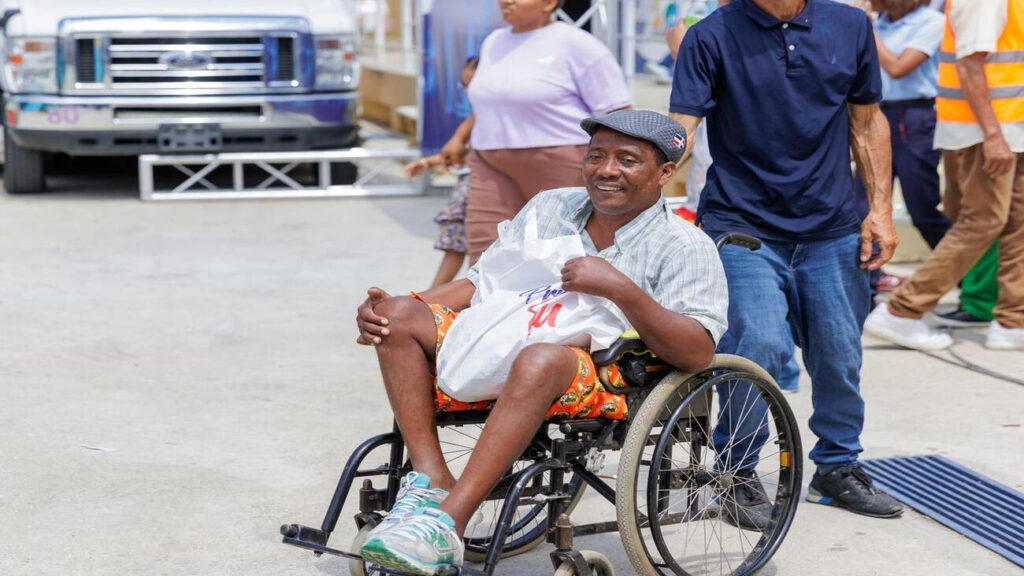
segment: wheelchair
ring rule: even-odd
[[[529,552],[545,541],[555,546],[550,554],[555,576],[612,576],[615,570],[605,554],[575,548],[574,537],[618,531],[629,562],[639,576],[727,574],[737,576],[753,574],[765,566],[781,544],[793,520],[801,491],[802,453],[797,421],[773,378],[758,365],[737,356],[717,355],[710,366],[695,374],[684,373],[662,362],[634,333],[625,335],[608,348],[592,356],[606,390],[626,396],[627,419],[550,419],[543,424],[528,447],[485,500],[464,536],[466,565],[440,568],[434,576],[492,576],[501,559]],[[347,459],[320,529],[292,523],[280,526],[284,544],[347,558],[351,576],[375,576],[402,572],[364,563],[358,553],[367,534],[393,505],[401,478],[412,469],[397,424],[391,432],[367,438]],[[435,415],[442,446],[452,472],[458,477],[489,413],[485,411],[452,411]],[[749,483],[749,476],[736,474],[742,469],[755,469],[771,506],[770,521],[756,529],[730,512],[727,495]],[[576,525],[570,518],[588,488],[615,506],[615,520]],[[347,550],[327,546],[351,493],[357,492],[356,537]],[[756,251],[761,243],[740,233],[719,238],[718,247],[733,243]],[[387,452],[387,461],[375,467],[366,464],[371,454]],[[618,461],[613,474],[606,463],[606,456],[617,453]],[[749,450],[753,436],[764,441],[760,451]]]

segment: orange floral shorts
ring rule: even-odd
[[[584,419],[601,417],[620,420],[626,418],[627,408],[624,396],[607,392],[598,378],[598,372],[588,352],[578,347],[568,347],[576,354],[578,361],[577,375],[565,393],[547,412],[546,418],[571,418]],[[435,407],[438,412],[488,410],[493,407],[495,401],[463,402],[453,398],[437,387],[435,378]],[[425,302],[418,294],[412,293],[413,297],[427,304],[432,311],[437,330],[437,341],[435,353],[439,351],[450,327],[458,313],[443,305]]]

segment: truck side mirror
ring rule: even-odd
[[[6,33],[6,25],[9,19],[21,12],[21,8],[9,8],[4,11],[2,16],[0,16],[0,31]]]

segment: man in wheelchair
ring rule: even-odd
[[[476,267],[464,278],[409,297],[393,297],[378,288],[370,288],[368,299],[357,309],[358,343],[375,347],[389,401],[406,443],[414,471],[404,477],[394,507],[368,536],[361,550],[363,560],[383,567],[430,575],[440,566],[463,563],[462,536],[475,511],[524,449],[546,418],[555,415],[625,417],[624,399],[603,391],[589,353],[579,348],[553,344],[532,344],[519,353],[461,478],[455,479],[445,463],[435,424],[435,411],[440,403],[458,403],[435,390],[435,358],[454,316],[469,306],[479,276]],[[685,146],[685,132],[670,118],[651,111],[623,110],[581,122],[591,139],[583,170],[586,187],[540,192],[513,221],[513,236],[522,237],[524,213],[535,207],[540,237],[545,238],[579,232],[588,256],[567,261],[562,271],[563,289],[607,298],[618,307],[652,352],[680,370],[696,372],[711,363],[717,342],[726,329],[728,301],[725,276],[713,242],[704,233],[667,210],[660,190],[673,176]]]

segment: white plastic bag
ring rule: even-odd
[[[497,398],[503,388],[513,362],[521,351],[530,344],[543,343],[589,346],[592,351],[607,348],[628,326],[621,312],[606,298],[561,290],[561,269],[568,260],[586,255],[579,234],[541,240],[538,236],[535,210],[526,214],[525,238],[520,242],[509,239],[511,222],[503,222],[499,227],[501,242],[486,252],[479,262],[477,288],[470,307],[460,313],[449,329],[437,358],[438,386],[453,398],[468,402]]]

